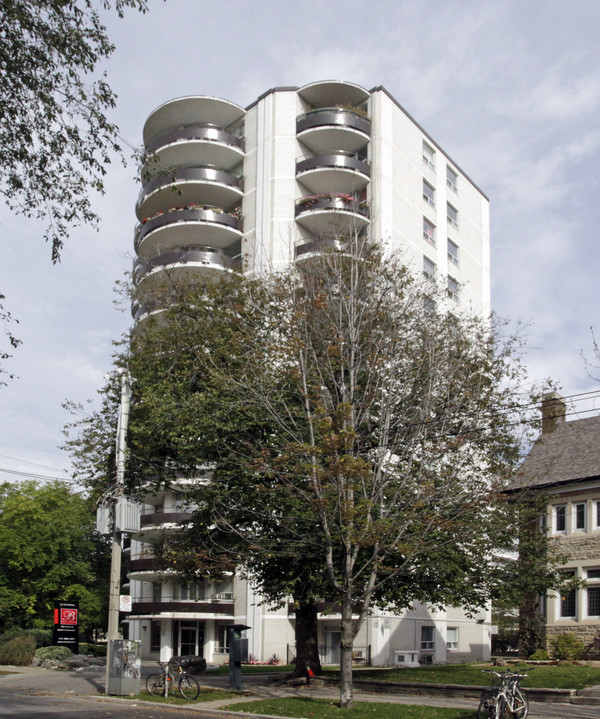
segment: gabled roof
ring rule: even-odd
[[[534,444],[515,477],[514,488],[533,487],[541,487],[594,479],[600,479],[600,416],[567,422],[563,421],[557,423],[554,431],[542,434]]]

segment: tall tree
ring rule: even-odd
[[[91,191],[103,192],[106,166],[114,155],[124,157],[117,126],[108,118],[117,98],[104,77],[97,77],[98,65],[114,52],[98,9],[114,9],[122,17],[127,6],[146,12],[148,0],[0,0],[0,195],[11,210],[18,214],[42,219],[46,224],[45,239],[50,242],[52,262],[58,261],[63,242],[72,227],[83,224],[97,226],[99,218],[92,205]],[[11,318],[0,301],[0,319],[6,327]],[[20,343],[8,330],[7,338],[12,349]],[[0,360],[10,356],[2,350]],[[1,370],[9,379],[11,374]]]
[[[71,491],[69,487],[59,482],[41,485],[31,481],[18,484],[6,483],[0,486],[0,619],[3,623],[26,627],[51,627],[54,600],[79,600],[82,629],[91,631],[102,626],[106,607],[108,576],[108,553],[106,542],[95,533],[95,517],[88,500]]]

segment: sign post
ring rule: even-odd
[[[59,646],[65,646],[69,648],[73,654],[78,654],[78,622],[79,618],[77,602],[54,601],[53,644]]]

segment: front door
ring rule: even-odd
[[[180,623],[179,646],[179,655],[186,655],[203,656],[204,634],[203,629],[203,625],[196,621],[183,621]]]
[[[325,649],[324,664],[334,664],[336,665],[340,663],[340,655],[341,631],[326,631],[325,636]]]

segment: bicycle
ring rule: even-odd
[[[510,671],[498,672],[490,670],[481,670],[487,673],[493,674],[501,680],[501,686],[489,689],[484,692],[477,711],[477,719],[526,719],[529,709],[529,699],[519,686],[519,682],[528,675]]]
[[[186,661],[177,664],[177,676],[175,677],[171,671],[169,661],[165,662],[159,662],[161,669],[161,674],[150,674],[146,681],[146,686],[147,690],[150,694],[168,697],[169,691],[171,691],[176,682],[178,691],[182,698],[193,700],[198,697],[200,690],[199,684],[195,678],[189,675],[185,669],[188,663]]]

